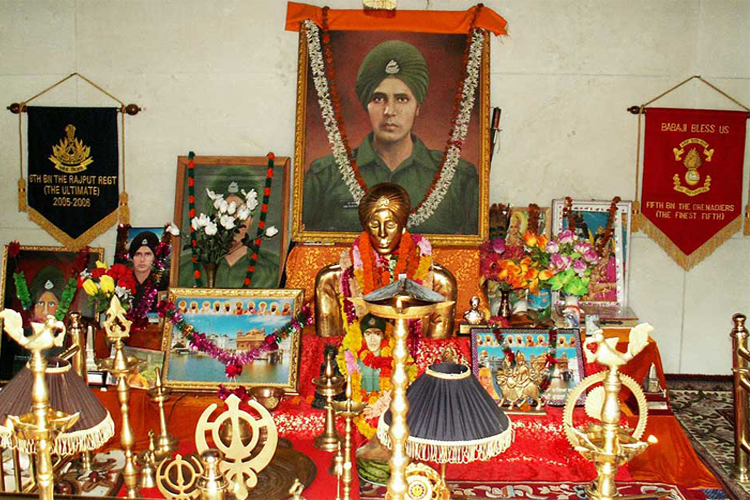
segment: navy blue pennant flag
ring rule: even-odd
[[[84,246],[117,222],[118,214],[119,188],[118,138],[117,133],[117,108],[47,107],[28,107],[28,176],[27,185],[29,218],[38,224],[67,247],[76,249]]]

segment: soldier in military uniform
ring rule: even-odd
[[[428,90],[429,76],[426,62],[422,54],[412,45],[402,41],[392,40],[379,44],[366,55],[359,68],[355,90],[362,106],[368,114],[372,131],[352,153],[361,175],[369,187],[382,182],[392,182],[405,188],[411,200],[418,202],[424,199],[438,172],[444,152],[428,149],[422,140],[411,132]],[[331,154],[313,162],[304,178],[303,221],[307,230],[360,232],[361,228],[357,210],[358,204],[352,197]],[[474,165],[459,159],[454,176],[444,197],[428,220],[408,229],[414,233],[461,234],[476,234],[478,230],[478,175]]]

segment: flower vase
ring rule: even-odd
[[[563,297],[564,302],[562,312],[567,328],[580,328],[580,324],[582,313],[579,303],[580,297],[572,294],[564,294]]]
[[[528,309],[536,312],[536,316],[538,320],[542,320],[550,318],[551,314],[551,291],[547,288],[541,288],[535,293],[529,292],[527,296]]]
[[[204,262],[203,265],[205,273],[206,283],[206,288],[214,288],[217,268],[218,264],[214,263]]]
[[[528,310],[527,291],[526,289],[514,289],[511,298],[511,308],[512,314],[526,314]],[[515,297],[515,300],[512,299]]]
[[[510,321],[512,314],[512,309],[510,301],[510,290],[500,290],[500,298],[498,310],[496,314]]]

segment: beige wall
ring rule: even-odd
[[[135,226],[158,226],[172,218],[176,159],[191,149],[202,155],[262,155],[271,150],[281,156],[294,155],[297,33],[283,31],[286,3],[278,0],[235,1],[177,0],[0,0],[0,91],[4,105],[26,98],[76,70],[128,102],[138,102],[146,111],[128,120],[126,154],[132,221]],[[750,105],[750,0],[489,0],[484,3],[508,19],[510,36],[492,40],[491,105],[503,108],[501,147],[492,164],[490,201],[548,205],[551,199],[567,196],[582,199],[633,198],[636,121],[624,108],[644,102],[692,74],[698,74]],[[689,273],[683,271],[652,241],[639,234],[633,235],[630,302],[640,317],[653,323],[667,372],[730,374],[730,317],[736,311],[750,312],[750,238],[737,235]],[[6,209],[0,220],[0,245],[16,239],[26,244],[57,244],[51,237],[16,211],[16,180],[18,176],[18,124],[16,114],[0,114],[0,163],[3,173],[0,201]],[[695,81],[659,102],[666,106],[735,109],[728,101]],[[78,79],[35,101],[39,105],[108,105],[112,103]],[[400,9],[466,10],[474,2],[399,0]],[[105,247],[111,260],[115,234],[113,229],[93,242]],[[336,8],[360,8],[360,1],[314,2]],[[745,204],[748,188],[745,174]]]

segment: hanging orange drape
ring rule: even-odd
[[[476,6],[464,11],[405,11],[397,10],[384,14],[378,11],[359,9],[328,10],[328,25],[330,30],[349,31],[396,31],[451,34],[467,34]],[[322,7],[288,1],[285,29],[289,31],[299,31],[300,23],[308,19],[322,26]],[[476,26],[498,35],[505,35],[507,23],[505,19],[487,7],[483,7],[476,20]]]

